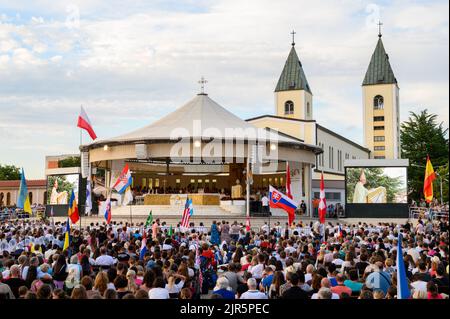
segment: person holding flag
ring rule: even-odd
[[[427,155],[426,167],[425,174],[423,190],[424,196],[427,203],[428,203],[432,202],[433,198],[433,182],[436,178],[436,175],[433,168],[432,164],[430,160],[429,155]]]
[[[144,226],[144,230],[151,225],[152,225],[153,221],[153,219],[152,210],[151,210],[147,218]]]
[[[324,182],[323,172],[321,173],[320,192],[320,200],[318,209],[319,213],[319,220],[321,224],[325,224],[325,221],[327,209],[326,199],[325,195]]]
[[[32,213],[31,204],[30,202],[27,185],[23,168],[22,169],[21,176],[21,180],[20,184],[18,201],[17,202],[17,207],[22,209],[23,211],[24,212],[29,214],[30,216]]]
[[[113,186],[113,187],[119,194],[123,194],[132,183],[131,171],[129,169],[128,164],[126,164],[118,178]]]
[[[72,223],[75,224],[80,218],[78,210],[78,206],[76,201],[74,192],[72,189],[70,200],[69,202],[68,215]]]
[[[139,256],[139,260],[143,260],[145,255],[147,251],[147,244],[146,231],[144,228],[143,235]]]
[[[396,261],[397,271],[397,299],[408,299],[412,296],[409,288],[408,283],[405,266],[405,263],[403,259],[402,244],[403,240],[401,232],[399,232],[398,237]]]
[[[185,206],[182,217],[181,226],[181,227],[186,229],[189,228],[189,222],[190,218],[194,213],[193,205],[192,203],[192,199],[190,199],[189,196],[186,200]]]
[[[286,195],[275,189],[273,186],[269,185],[269,193],[270,207],[273,208],[279,208],[285,210],[288,214],[288,222],[291,226],[295,218],[295,211],[297,210],[298,206],[294,201]]]
[[[108,197],[105,203],[105,211],[104,216],[107,224],[111,224],[110,223],[112,217],[111,208],[111,199],[112,198]]]
[[[70,244],[70,224],[69,219],[68,217],[66,224],[66,228],[65,232],[64,237],[63,251],[64,251],[69,248]]]

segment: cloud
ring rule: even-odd
[[[374,22],[379,16],[384,22],[383,40],[401,89],[401,120],[406,119],[409,111],[426,108],[435,113],[448,125],[448,1],[350,1],[271,1],[267,0],[163,1],[65,1],[36,0],[15,2],[0,5],[0,142],[7,151],[3,153],[0,162],[15,161],[21,165],[33,167],[31,176],[43,177],[43,158],[50,153],[73,153],[78,152],[78,131],[74,125],[81,104],[86,108],[100,137],[112,137],[147,124],[174,110],[194,96],[199,91],[198,80],[203,75],[208,81],[206,90],[213,99],[243,119],[273,112],[273,91],[290,48],[290,30],[296,29],[296,47],[314,94],[314,114],[319,123],[357,142],[362,142],[362,122],[352,120],[362,118],[361,83],[376,43],[377,27]],[[34,147],[33,160],[23,155]]]

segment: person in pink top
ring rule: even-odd
[[[157,235],[159,230],[159,219],[155,219],[157,220],[153,223],[152,228],[152,239],[155,240],[157,239]]]

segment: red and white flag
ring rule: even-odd
[[[246,222],[246,231],[249,232],[251,231],[251,226],[250,219],[247,215]]]
[[[326,200],[325,195],[324,182],[323,173],[321,173],[320,192],[320,200],[318,209],[319,219],[321,224],[325,224],[325,220],[327,208]]]
[[[289,162],[286,162],[286,194],[290,199],[294,199],[293,198],[291,191],[291,176],[290,171]]]
[[[94,131],[88,116],[83,107],[81,105],[81,110],[79,115],[78,120],[77,126],[80,128],[85,129],[89,134],[92,139],[95,140],[97,137]]]

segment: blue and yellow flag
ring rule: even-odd
[[[24,171],[22,167],[20,186],[17,207],[23,209],[23,211],[29,214],[33,213],[32,212],[31,206],[29,198],[27,186]]]
[[[70,226],[69,217],[67,220],[66,227],[64,243],[63,247],[63,251],[69,248],[70,240]]]

